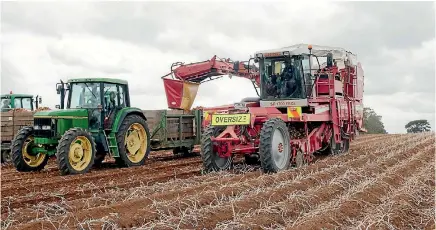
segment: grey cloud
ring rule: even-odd
[[[130,73],[130,70],[126,69],[126,68],[108,65],[98,65],[91,63],[87,62],[83,59],[78,57],[71,56],[61,50],[55,48],[51,46],[47,47],[47,51],[52,59],[56,60],[66,65],[75,66],[79,66],[83,67],[100,72],[110,74],[126,74]]]

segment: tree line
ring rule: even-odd
[[[363,115],[364,123],[364,128],[368,130],[366,134],[385,134],[389,133],[386,130],[382,121],[382,116],[378,115],[374,110],[368,107],[366,107],[365,106]],[[404,127],[406,129],[407,133],[412,133],[427,132],[431,131],[431,127],[428,121],[424,119],[417,119],[419,120],[414,120],[407,123]]]

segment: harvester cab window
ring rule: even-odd
[[[278,58],[272,58],[264,59],[260,61],[261,69],[261,74],[263,83],[262,90],[262,98],[269,99],[283,99],[300,98],[304,98],[303,93],[301,89],[301,85],[303,81],[302,73],[301,60],[296,57],[288,58],[290,57],[282,57]]]

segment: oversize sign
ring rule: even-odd
[[[251,118],[250,114],[213,114],[212,117],[212,123],[210,123],[214,126],[219,126],[238,125],[249,125],[250,123],[250,118]]]

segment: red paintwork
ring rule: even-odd
[[[344,140],[341,131],[350,137],[350,142],[355,138],[354,131],[355,125],[359,131],[366,131],[363,127],[363,69],[359,62],[356,67],[351,66],[340,69],[335,66],[321,69],[316,75],[328,75],[327,79],[316,77],[313,95],[308,99],[309,106],[305,108],[300,117],[288,118],[286,111],[275,107],[284,101],[275,102],[268,107],[260,107],[259,103],[247,103],[245,109],[241,110],[236,109],[234,105],[229,105],[207,108],[198,108],[210,114],[217,113],[251,113],[251,122],[246,127],[247,134],[240,135],[238,126],[227,126],[225,130],[216,137],[211,137],[212,141],[218,144],[215,150],[223,157],[228,157],[232,154],[251,154],[258,151],[260,142],[259,137],[263,123],[272,118],[280,118],[290,125],[300,125],[304,129],[305,137],[301,139],[292,139],[290,143],[292,147],[293,161],[297,150],[301,148],[307,161],[312,161],[314,152],[324,147],[330,140],[332,134],[337,144]],[[244,65],[239,64],[239,71],[233,70],[233,64],[229,60],[217,61],[215,55],[211,60],[187,65],[180,65],[173,71],[175,78],[185,81],[204,82],[210,77],[231,73],[237,74],[237,76],[255,80],[256,84],[260,85],[259,73],[257,71],[249,74]],[[211,117],[204,118],[203,123],[204,127],[209,125]],[[309,125],[317,124],[315,128],[309,129]]]

